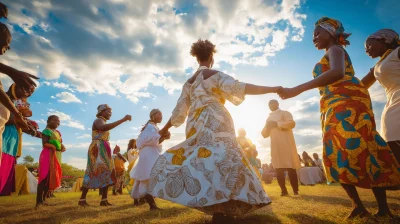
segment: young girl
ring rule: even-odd
[[[14,115],[11,115],[5,126],[4,131],[2,135],[3,140],[2,145],[3,150],[0,154],[2,154],[0,166],[0,195],[11,195],[11,193],[15,191],[15,166],[17,158],[21,156],[22,152],[22,134],[23,132],[31,135],[35,137],[41,138],[40,132],[35,131],[33,121],[28,122],[32,128],[29,129],[23,128],[17,124],[16,120]],[[8,96],[14,104],[16,102],[20,99],[29,97],[33,92],[25,93],[21,86],[17,86],[16,84],[12,84],[7,93]],[[25,107],[25,109],[21,110],[18,108],[24,117],[28,117],[32,115],[32,113],[29,108],[30,107]]]
[[[113,195],[121,194],[122,196],[122,191],[124,184],[125,172],[125,168],[124,164],[127,160],[124,158],[120,152],[120,147],[117,145],[114,150],[113,155],[114,164],[116,177],[116,180],[113,187]]]
[[[132,190],[131,195],[135,200],[135,205],[138,205],[138,200],[141,198],[145,198],[145,199],[149,205],[151,210],[159,209],[156,204],[153,197],[147,193],[148,189],[150,174],[151,170],[155,163],[161,153],[162,149],[160,144],[165,140],[165,137],[160,137],[158,126],[156,125],[162,121],[162,115],[161,111],[157,109],[153,109],[150,114],[150,119],[143,128],[137,140],[137,146],[139,150],[139,157],[137,162],[134,166],[130,173],[131,177],[135,180]]]
[[[40,155],[39,162],[39,176],[37,192],[36,207],[37,208],[41,205],[48,205],[45,201],[47,195],[49,190],[52,191],[56,189],[61,186],[61,180],[62,174],[61,167],[56,155],[57,152],[65,152],[66,148],[62,143],[61,133],[56,129],[59,127],[60,123],[59,117],[55,115],[48,116],[47,124],[46,128],[42,131],[42,139],[43,149]]]

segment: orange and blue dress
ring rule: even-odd
[[[369,93],[360,80],[354,76],[355,73],[349,56],[344,49],[345,53],[345,74],[343,78],[327,86],[319,88],[321,98],[320,102],[321,120],[323,136],[323,159],[327,178],[330,183],[335,182],[357,186],[362,188],[383,187],[400,185],[400,168],[391,150],[376,130],[376,126]],[[314,78],[331,69],[327,53],[315,67],[313,71]]]

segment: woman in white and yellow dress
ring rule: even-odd
[[[128,144],[127,155],[128,163],[129,163],[126,174],[126,183],[125,185],[129,193],[130,194],[134,181],[135,180],[131,179],[129,174],[134,164],[138,157],[138,153],[139,155],[136,145],[136,139],[131,139]]]
[[[276,92],[281,87],[272,87],[258,86],[239,82],[228,75],[212,69],[215,46],[207,40],[200,40],[192,45],[191,54],[197,58],[200,67],[194,75],[184,84],[181,95],[169,121],[160,132],[161,136],[169,134],[168,130],[173,126],[177,127],[183,124],[187,117],[186,134],[186,140],[162,153],[153,168],[150,176],[149,193],[157,197],[197,209],[213,215],[213,222],[220,222],[230,216],[239,216],[272,203],[262,187],[261,182],[251,168],[248,160],[236,139],[234,124],[229,112],[223,104],[227,100],[238,106],[244,99],[246,94],[256,95]]]

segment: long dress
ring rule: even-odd
[[[295,127],[296,124],[291,113],[280,109],[272,111],[268,117],[267,121],[273,121],[277,122],[278,127],[271,130],[270,131],[271,155],[271,163],[275,169],[282,168],[301,169],[301,164],[298,155],[297,149],[294,136],[292,131]]]
[[[87,166],[86,171],[84,176],[83,187],[90,189],[96,189],[111,186],[115,183],[115,173],[114,166],[112,158],[112,153],[109,142],[109,131],[104,131],[92,130],[92,142],[88,150],[88,155]]]
[[[55,190],[61,186],[62,170],[59,162],[56,155],[55,151],[49,148],[43,148],[43,149],[40,155],[39,162],[39,178],[38,183],[41,183],[43,181],[47,181],[46,185],[48,185],[50,191]],[[55,146],[57,151],[62,151],[62,146],[61,148],[62,142],[61,134],[59,131],[46,128],[43,130],[42,135],[45,135],[49,137],[49,143]]]
[[[115,191],[122,191],[122,189],[124,185],[125,176],[125,172],[124,161],[120,158],[119,158],[117,154],[115,154],[111,157],[113,158],[115,170],[116,180],[114,184],[113,189]]]
[[[219,212],[236,216],[242,215],[271,203],[258,178],[236,139],[233,121],[224,104],[226,99],[238,106],[245,98],[245,83],[241,83],[220,71],[207,79],[203,78],[202,70],[206,67],[200,67],[198,75],[193,83],[186,82],[183,87],[182,93],[174,110],[171,119],[172,124],[177,127],[184,123],[187,116],[186,135],[186,140],[164,152],[158,159],[151,172],[149,188],[149,193],[157,197],[197,209],[210,214]]]
[[[376,126],[370,97],[368,92],[360,80],[356,78],[350,58],[345,49],[345,76],[340,80],[327,86],[318,88],[321,96],[320,102],[321,120],[323,136],[323,159],[328,183],[338,182],[339,183],[353,185],[363,188],[394,186],[400,184],[400,168],[389,147],[376,130]],[[329,70],[330,66],[327,53],[315,67],[313,71],[314,78]]]
[[[5,129],[5,126],[9,119],[10,115],[10,111],[1,103],[0,104],[0,166],[1,164],[2,158],[1,160],[2,154],[2,147],[3,147],[2,143],[2,139],[3,139],[2,135]],[[0,80],[0,89],[4,92],[3,87]]]
[[[390,53],[385,59],[379,62],[375,65],[374,74],[375,77],[384,88],[387,98],[387,102],[383,110],[381,120],[381,132],[382,136],[387,142],[392,141],[400,141],[400,78],[400,57],[399,59],[398,54],[400,47],[398,47]]]
[[[149,182],[150,174],[153,166],[161,153],[162,149],[159,143],[160,136],[158,127],[153,123],[149,122],[144,129],[137,138],[137,147],[139,150],[139,156],[137,161],[134,166],[130,172],[130,175],[134,182],[131,194],[132,198],[137,199],[143,198],[147,193]]]
[[[125,180],[125,185],[130,195],[134,183],[134,179],[130,177],[130,172],[132,169],[139,155],[139,151],[136,149],[130,149],[127,153],[128,160],[129,164],[127,170]]]
[[[5,129],[2,135],[3,139],[2,144],[3,148],[1,160],[0,171],[0,196],[9,195],[13,192],[15,192],[15,169],[16,159],[19,154],[21,150],[21,146],[20,141],[22,137],[22,133],[20,129],[19,129],[13,124],[5,125]]]

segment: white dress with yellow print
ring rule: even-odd
[[[263,188],[236,139],[234,125],[230,114],[224,106],[225,98],[237,106],[244,100],[245,92],[245,83],[241,83],[220,71],[207,79],[203,78],[202,70],[192,84],[186,82],[183,87],[182,93],[174,110],[171,119],[172,125],[177,127],[184,123],[187,116],[186,140],[160,155],[153,168],[150,176],[148,192],[154,196],[197,209],[210,214],[219,212],[231,215],[242,215],[271,203],[270,199]],[[200,67],[199,70],[208,69],[205,67]]]

